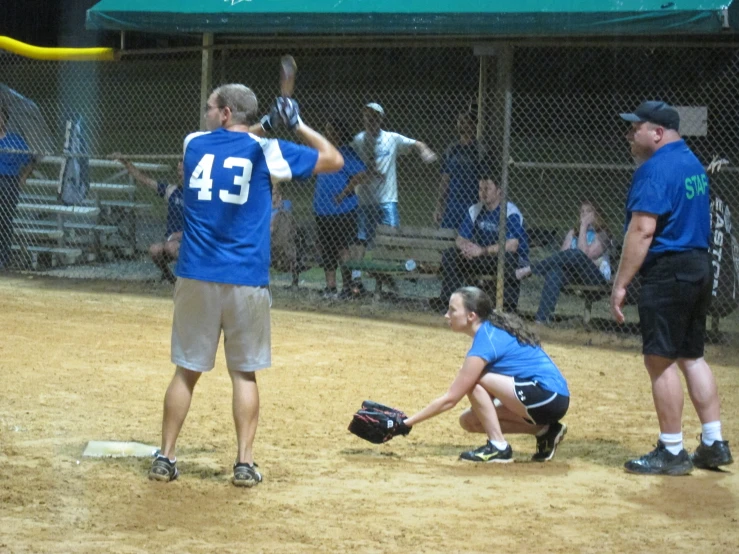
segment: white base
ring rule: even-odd
[[[159,450],[157,447],[135,442],[105,441],[89,441],[83,453],[83,456],[90,457],[153,457]]]

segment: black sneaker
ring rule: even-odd
[[[545,462],[552,459],[556,451],[557,446],[564,438],[567,432],[567,426],[558,422],[549,425],[549,428],[545,434],[536,438],[537,446],[537,452],[531,457],[532,461],[541,462]]]
[[[235,486],[244,487],[252,487],[262,482],[263,478],[257,469],[258,467],[256,463],[252,464],[244,463],[235,463],[233,470],[234,473],[232,482]]]
[[[715,469],[721,466],[729,465],[733,463],[733,459],[729,447],[728,441],[714,441],[712,445],[708,446],[702,442],[702,435],[701,442],[694,452],[691,456],[691,460],[694,466],[701,469]]]
[[[678,455],[671,454],[662,442],[658,441],[655,450],[637,459],[628,461],[624,465],[625,470],[631,473],[657,475],[687,475],[691,473],[693,469],[693,464],[690,457],[685,449],[681,450]]]
[[[512,449],[510,443],[504,450],[500,450],[488,441],[485,445],[475,450],[464,452],[460,455],[460,459],[463,460],[475,462],[492,463],[508,463],[513,462]]]
[[[176,461],[174,462],[170,461],[167,457],[158,455],[153,462],[150,470],[148,476],[149,479],[163,482],[168,482],[176,480],[179,475],[176,465]]]

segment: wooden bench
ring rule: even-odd
[[[563,287],[562,292],[579,296],[584,299],[583,320],[584,326],[588,326],[592,317],[592,307],[594,302],[606,297],[610,296],[613,284],[609,283],[605,285],[578,285],[570,284]],[[627,305],[633,305],[637,303],[638,299],[638,288],[633,281],[627,289]],[[711,324],[710,331],[715,334],[719,334],[720,316],[715,314],[711,314],[709,309],[709,315],[711,319]]]
[[[375,300],[381,297],[383,284],[392,283],[394,279],[421,279],[438,278],[443,252],[450,248],[455,248],[456,230],[418,227],[403,227],[377,226],[374,248],[370,251],[372,256],[361,260],[350,260],[345,264],[348,269],[359,270],[376,279]]]
[[[583,318],[583,322],[584,326],[588,326],[592,317],[592,309],[593,303],[609,295],[613,286],[609,283],[604,285],[585,285],[569,284],[563,287],[561,292],[578,296],[584,299]]]

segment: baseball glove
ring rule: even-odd
[[[361,409],[355,413],[349,425],[348,430],[357,436],[374,444],[381,444],[386,442],[398,435],[408,435],[412,428],[402,423],[407,417],[404,412],[372,401],[363,401]]]

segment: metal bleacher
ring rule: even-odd
[[[64,157],[49,156],[40,160],[32,176],[27,179],[21,192],[14,222],[14,242],[11,247],[22,266],[35,269],[133,256],[137,250],[137,222],[139,214],[152,208],[151,203],[137,201],[137,187],[118,161],[103,159],[89,159],[90,171],[99,179],[90,183],[86,198],[78,205],[65,205],[58,200],[59,176]],[[135,167],[152,174],[172,171],[167,164],[137,163]]]

